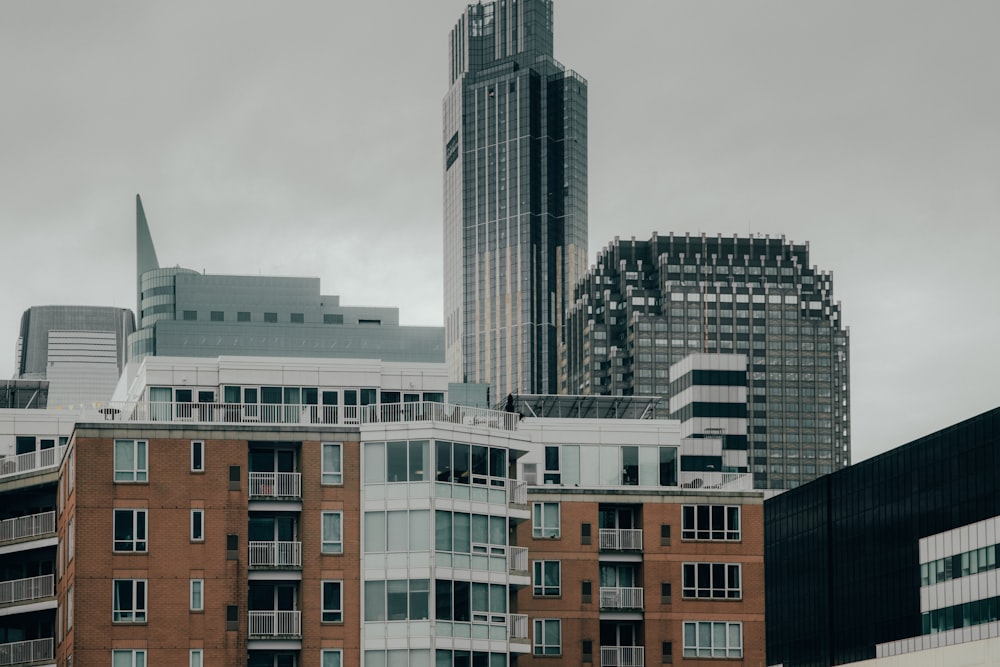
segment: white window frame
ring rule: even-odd
[[[199,612],[204,611],[205,601],[205,592],[204,579],[198,578],[193,578],[190,580],[189,593],[189,610],[193,612]]]
[[[114,624],[141,624],[147,622],[148,614],[148,584],[146,579],[113,579],[113,585],[112,596],[113,616],[112,620]],[[131,582],[132,605],[131,609],[117,608],[118,601],[115,594],[118,585],[123,582]],[[141,596],[142,602],[140,606],[139,600]]]
[[[343,485],[343,445],[339,442],[325,442],[321,444],[321,483],[324,485]],[[326,453],[328,448],[337,452],[336,455],[335,469],[328,471],[326,467],[327,457]]]
[[[343,653],[342,649],[321,649],[321,660],[320,667],[343,667]],[[328,664],[327,659],[328,657],[335,658],[332,664]]]
[[[344,621],[343,588],[343,580],[321,580],[321,623],[335,623],[342,624]],[[327,609],[327,597],[326,593],[327,589],[327,584],[337,584],[339,593],[336,608]],[[327,618],[327,614],[336,615],[336,618]]]
[[[148,483],[148,440],[115,439],[114,444],[114,483]],[[130,468],[118,468],[118,447],[126,445],[132,448],[132,462]]]
[[[561,596],[561,560],[534,560],[532,568],[532,575],[533,597],[556,597]],[[558,581],[554,587],[544,583],[546,565],[555,564],[558,576]]]
[[[74,589],[73,585],[70,585],[67,590],[66,615],[66,632],[68,633],[72,627],[73,621],[74,593]]]
[[[190,470],[194,473],[201,473],[205,472],[206,463],[205,460],[205,444],[203,440],[191,440],[191,462]],[[200,466],[198,460],[200,458]],[[196,458],[196,452],[198,455]]]
[[[204,667],[204,649],[191,649],[189,652],[189,667]]]
[[[683,626],[683,654],[685,658],[691,657],[706,658],[743,658],[743,648],[742,623],[729,621],[684,621]],[[726,646],[716,647],[714,643],[717,626],[724,626]],[[702,626],[709,626],[709,646],[701,646],[699,642]],[[737,633],[737,642],[730,645],[731,632],[734,628]],[[689,630],[693,630],[694,636],[694,644],[689,642]]]
[[[716,541],[737,542],[742,540],[742,507],[738,505],[725,505],[704,504],[700,505],[682,505],[682,540],[691,541]],[[698,515],[700,507],[707,507],[709,514],[708,526],[702,526],[698,524]],[[722,508],[723,516],[723,526],[713,526],[712,512],[714,508]],[[729,526],[730,510],[735,509],[738,524],[734,529]],[[694,525],[689,526],[687,522],[690,507]]]
[[[532,510],[532,537],[537,539],[540,538],[558,538],[561,534],[561,508],[559,502],[534,502]],[[544,523],[545,519],[545,506],[554,505],[556,508],[556,521],[555,526],[548,526]]]
[[[205,512],[204,508],[192,508],[190,514],[190,542],[201,543],[205,541]],[[196,534],[196,526],[200,532]]]
[[[533,625],[532,654],[536,656],[552,656],[561,655],[561,641],[562,637],[561,628],[561,619],[545,618],[534,619]],[[545,630],[548,624],[555,624],[558,629],[559,638],[557,644],[551,645],[545,643]]]
[[[148,510],[144,508],[113,508],[113,552],[120,553],[148,553]],[[114,536],[114,532],[116,525],[116,517],[118,512],[130,512],[132,515],[132,531],[133,537],[129,540],[123,539],[119,540]],[[137,517],[141,514],[143,517],[143,532],[144,536],[141,540],[137,536],[138,532],[137,527]],[[120,548],[120,545],[130,544],[132,548]]]
[[[321,548],[321,552],[325,554],[343,554],[343,511],[323,511],[321,514],[321,531],[322,537]],[[327,523],[326,518],[333,515],[338,516],[340,538],[334,539],[327,535],[326,528]]]
[[[67,564],[73,561],[75,549],[75,517],[70,517],[68,524],[67,533],[68,537],[67,542]]]
[[[146,667],[146,649],[112,649],[112,667],[119,667],[119,664],[115,658],[122,657],[126,657],[130,660],[127,664],[128,667]]]
[[[737,563],[702,562],[685,562],[682,566],[682,598],[691,599],[737,600],[742,599],[742,579],[741,564]],[[738,585],[735,589],[729,587],[730,572],[735,569]],[[718,566],[723,566],[723,580],[720,584],[715,581],[715,571]],[[708,566],[708,575],[709,581],[699,581],[699,575],[704,566]]]

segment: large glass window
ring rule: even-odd
[[[342,460],[342,443],[322,443],[322,484],[327,485],[339,485],[343,484]]]
[[[536,655],[561,655],[561,619],[534,619],[533,653]]]
[[[712,505],[684,505],[682,512],[682,539],[705,540],[739,541],[741,537],[740,520],[740,506]]]
[[[404,580],[370,581],[364,581],[365,621],[425,620],[429,618],[429,579]]]
[[[741,599],[741,564],[729,563],[683,563],[683,596],[689,598]]]
[[[387,512],[366,512],[364,519],[364,547],[366,553],[425,551],[429,548],[430,534],[430,510],[400,510]]]
[[[113,583],[113,623],[142,623],[147,621],[146,600],[146,580],[134,579],[115,579]]]
[[[560,561],[556,560],[533,561],[533,594],[536,596],[557,596],[561,595],[560,578],[561,572]]]
[[[560,510],[559,503],[555,502],[538,502],[533,504],[533,521],[532,536],[535,538],[552,538],[559,537],[560,533]]]
[[[115,440],[114,451],[114,459],[115,465],[114,478],[115,482],[148,482],[147,441],[140,440]]]
[[[321,549],[323,553],[327,553],[338,554],[343,552],[342,523],[342,512],[322,512],[322,544]]]
[[[117,552],[147,552],[147,509],[114,509],[114,533],[113,550]]]
[[[742,644],[742,627],[740,622],[707,622],[685,622],[683,631],[684,639],[684,645],[683,652],[685,657],[738,658],[743,657]]]

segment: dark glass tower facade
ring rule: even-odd
[[[490,384],[499,397],[509,392],[556,393],[558,373],[558,348],[571,289],[585,271],[587,247],[587,83],[553,59],[552,0],[499,0],[469,5],[450,34],[449,89],[443,104],[444,226],[444,315],[449,373],[452,380]]]
[[[747,443],[756,488],[791,488],[850,464],[849,330],[842,323],[840,304],[833,299],[833,275],[809,265],[808,245],[768,237],[676,236],[672,234],[643,241],[616,239],[597,256],[596,265],[576,287],[574,301],[567,314],[566,350],[560,393],[659,396],[671,399],[670,366],[692,353],[745,354],[748,360],[746,417]]]

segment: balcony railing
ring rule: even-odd
[[[288,404],[191,403],[137,401],[133,402],[114,402],[102,411],[106,419],[132,422],[175,421],[222,424],[233,423],[318,424],[353,424],[437,421],[508,430],[515,430],[521,417],[516,413],[433,402],[389,403],[360,406]]]
[[[63,446],[39,450],[12,456],[0,457],[0,478],[59,467],[67,447]]]
[[[605,609],[632,610],[643,610],[643,588],[639,587],[602,587],[599,589],[600,595],[600,608]]]
[[[302,543],[297,541],[250,541],[249,546],[249,568],[300,568],[302,564]]]
[[[634,646],[601,646],[601,667],[644,667],[644,647]]]
[[[250,637],[263,638],[270,638],[301,637],[301,611],[250,611],[248,633]]]
[[[0,644],[0,666],[18,665],[44,661],[51,661],[54,657],[54,640],[50,638]]]
[[[20,603],[54,596],[54,578],[52,574],[40,576],[0,582],[0,605]]]
[[[528,631],[529,625],[528,620],[528,616],[523,614],[508,614],[508,621],[509,639],[516,640],[528,640]]]
[[[507,479],[508,500],[508,504],[527,505],[527,482],[513,479]]]
[[[681,471],[679,480],[681,487],[693,489],[736,491],[753,490],[753,477],[751,473],[703,471]]]
[[[251,498],[301,499],[301,473],[275,472],[250,472],[249,477],[249,494]]]
[[[510,572],[528,572],[528,551],[527,547],[508,546],[508,563]]]
[[[56,517],[54,511],[12,518],[0,521],[0,543],[48,535],[55,535],[56,529]]]
[[[642,551],[643,547],[643,531],[640,529],[611,529],[601,528],[599,531],[599,546],[600,550],[609,551]]]

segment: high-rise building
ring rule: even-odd
[[[389,361],[440,362],[444,360],[444,331],[439,327],[400,326],[398,308],[341,306],[339,296],[321,294],[319,278],[206,274],[179,267],[160,268],[141,200],[137,197],[137,274],[138,329],[129,338],[130,358],[139,360],[147,356],[217,357],[221,355],[379,359]]]
[[[809,265],[809,246],[771,237],[676,236],[672,234],[643,241],[616,239],[598,255],[596,264],[575,288],[574,301],[567,314],[565,361],[561,364],[560,393],[672,397],[670,367],[692,352],[746,355],[746,424],[747,450],[756,488],[790,488],[850,464],[849,330],[842,323],[840,303],[833,300],[833,275]]]
[[[443,104],[444,214],[444,317],[449,375],[454,382],[489,383],[500,397],[510,392],[555,393],[557,385],[558,347],[571,290],[587,266],[587,81],[553,59],[553,0],[508,0],[470,4],[450,34],[449,89]]]
[[[92,407],[110,399],[127,359],[127,339],[135,330],[135,317],[129,309],[91,306],[34,306],[25,311],[22,316],[15,361],[15,379],[48,380],[48,407],[65,408],[76,406]]]

